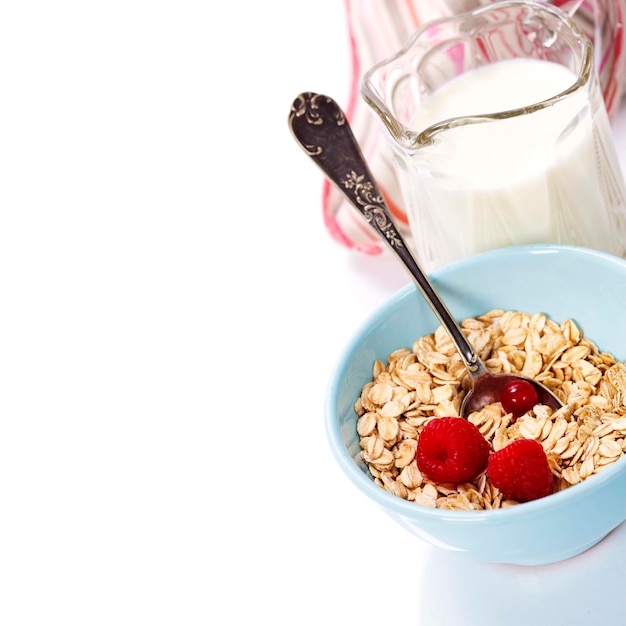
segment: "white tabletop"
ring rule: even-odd
[[[409,280],[392,258],[356,256],[330,239],[320,214],[322,176],[294,143],[287,128],[289,105],[300,91],[319,91],[346,103],[351,72],[343,3],[331,0],[296,5],[285,2],[114,2],[30,2],[3,9],[0,21],[1,284],[0,391],[0,625],[132,625],[353,624],[472,625],[544,623],[592,624],[619,623],[626,585],[623,527],[582,557],[551,567],[519,568],[472,563],[426,545],[406,533],[352,487],[331,458],[323,428],[323,404],[327,381],[341,347],[374,309]],[[626,156],[626,120],[614,125]]]

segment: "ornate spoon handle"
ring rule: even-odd
[[[324,95],[307,92],[299,95],[293,102],[289,118],[289,126],[295,139],[355,208],[360,212],[370,226],[379,234],[401,261],[441,322],[450,334],[472,376],[486,371],[484,366],[454,319],[413,256],[396,226],[379,189],[370,171],[342,110],[332,98]]]

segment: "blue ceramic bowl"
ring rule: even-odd
[[[375,484],[360,456],[354,405],[363,385],[370,380],[374,359],[384,359],[395,349],[411,345],[420,336],[434,331],[439,323],[418,290],[410,284],[394,296],[377,311],[354,336],[340,356],[329,385],[325,414],[327,435],[336,460],[352,483],[403,527],[433,545],[461,552],[481,561],[533,565],[560,561],[580,553],[594,545],[626,519],[626,458],[622,458],[602,472],[566,490],[541,499],[505,509],[488,511],[448,511],[423,507],[390,494]],[[544,313],[559,322],[572,318],[602,351],[611,352],[618,360],[626,360],[626,261],[603,253],[579,247],[552,245],[535,245],[499,249],[474,256],[432,272],[431,279],[457,319],[478,315],[494,308]]]

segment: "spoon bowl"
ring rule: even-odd
[[[299,144],[378,235],[382,238],[404,266],[445,329],[456,347],[471,377],[472,387],[465,397],[460,410],[460,416],[466,418],[472,413],[491,403],[499,400],[504,389],[513,382],[520,380],[530,382],[537,392],[537,403],[549,406],[554,412],[563,406],[561,400],[547,387],[535,380],[519,375],[490,373],[411,252],[398,229],[364,158],[343,111],[333,99],[325,95],[306,92],[299,95],[293,102],[289,117],[289,126],[294,137]]]

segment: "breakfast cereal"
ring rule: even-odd
[[[532,314],[516,311],[492,310],[481,316],[464,320],[461,327],[488,369],[495,373],[523,374],[547,385],[565,405],[556,411],[540,404],[516,419],[496,402],[469,416],[489,443],[492,451],[500,450],[513,440],[524,438],[539,441],[547,455],[554,478],[554,491],[563,490],[599,472],[621,457],[626,449],[626,364],[599,349],[571,319],[558,323],[541,313]],[[415,457],[420,430],[433,418],[459,415],[462,399],[471,386],[471,380],[456,348],[442,326],[435,332],[417,339],[411,348],[400,348],[389,355],[385,364],[379,360],[374,363],[372,380],[363,387],[355,406],[361,455],[377,484],[396,496],[430,507],[467,510],[493,509],[516,505],[491,484],[485,471],[471,482],[456,484],[434,484],[418,470]]]

